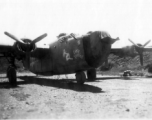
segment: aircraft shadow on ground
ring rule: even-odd
[[[95,79],[99,81],[100,80],[112,80],[110,79],[115,80],[113,79],[118,80],[138,80],[138,78],[132,77],[121,77],[117,76],[119,77],[99,77]],[[93,80],[92,82],[94,82]]]
[[[18,85],[23,84],[35,84],[47,86],[50,86],[64,89],[68,89],[81,92],[85,92],[100,93],[104,93],[101,88],[91,85],[86,84],[82,85],[76,83],[75,80],[76,79],[55,79],[45,78],[41,78],[34,76],[21,76],[17,77],[24,81],[17,81]],[[103,80],[108,80],[112,79],[121,80],[137,80],[137,79],[129,77],[99,77],[95,80],[97,81],[85,81],[88,82],[101,82]],[[1,84],[0,82],[0,88],[13,88],[15,87],[8,84],[10,83],[6,82],[2,82]],[[67,82],[70,81],[72,82]],[[15,86],[18,87],[20,86]],[[5,76],[4,78],[6,78]]]
[[[34,76],[20,76],[22,77],[17,77],[22,80],[24,81],[20,81],[16,82],[19,84],[17,85],[28,84],[36,84],[44,86],[49,86],[58,88],[67,89],[68,89],[80,92],[85,92],[100,93],[105,93],[105,91],[102,91],[102,89],[98,87],[86,84],[85,83],[82,85],[75,83],[75,81],[74,81],[75,79],[68,79],[69,80],[67,81],[67,79],[56,79],[45,78],[41,78]],[[70,81],[73,81],[71,82],[67,82]]]

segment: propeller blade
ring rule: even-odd
[[[24,45],[24,43],[13,35],[7,32],[4,32],[4,34],[13,39],[17,42],[23,43]]]
[[[38,37],[31,42],[31,44],[34,44],[38,42],[47,36],[46,32],[45,34],[42,35]]]
[[[143,65],[143,54],[138,55],[140,56],[140,63],[142,67]]]
[[[143,46],[144,47],[152,41],[150,40],[146,42]]]
[[[134,43],[131,39],[128,39],[133,45],[138,46],[138,45]]]

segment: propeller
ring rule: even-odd
[[[30,44],[26,42],[23,40],[18,39],[18,38],[11,34],[7,32],[5,32],[3,33],[17,42],[21,44],[19,45],[25,49],[27,50],[24,52],[30,52],[29,49],[30,51],[33,46],[34,45],[41,40],[47,36],[47,34],[46,33],[38,37],[32,41],[30,40],[28,41],[31,41]]]
[[[139,44],[135,44],[133,41],[129,39],[128,40],[134,45],[135,45],[135,48],[138,53],[140,58],[140,63],[142,67],[143,65],[143,55],[144,47],[149,44],[151,40],[149,40],[143,45]]]

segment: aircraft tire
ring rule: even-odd
[[[84,84],[84,83],[86,80],[86,76],[84,72],[79,72],[77,73],[76,74],[76,79],[78,84]]]
[[[95,69],[91,69],[87,71],[88,82],[89,81],[95,81],[96,77],[96,70]]]
[[[13,66],[9,66],[7,70],[7,75],[9,82],[11,86],[16,86],[17,84],[16,74],[16,70]]]

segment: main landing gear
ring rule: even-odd
[[[86,80],[86,76],[84,72],[77,72],[75,76],[76,76],[77,83],[80,84],[84,84],[84,83]],[[95,81],[96,77],[96,70],[95,69],[91,69],[87,71],[88,82],[89,81]]]
[[[77,72],[75,76],[76,76],[77,83],[80,84],[84,84],[84,83],[86,80],[86,76],[84,72]]]
[[[96,70],[95,69],[91,69],[87,71],[88,82],[89,81],[95,81],[96,77]]]
[[[12,58],[9,60],[8,61],[10,64],[8,68],[7,69],[7,74],[6,72],[10,85],[15,87],[16,85],[17,87],[17,83],[16,72],[16,68],[15,63],[14,65],[15,60],[16,59]]]
[[[17,85],[16,72],[16,68],[11,65],[10,65],[7,70],[7,75],[9,82],[11,86],[16,86]]]

